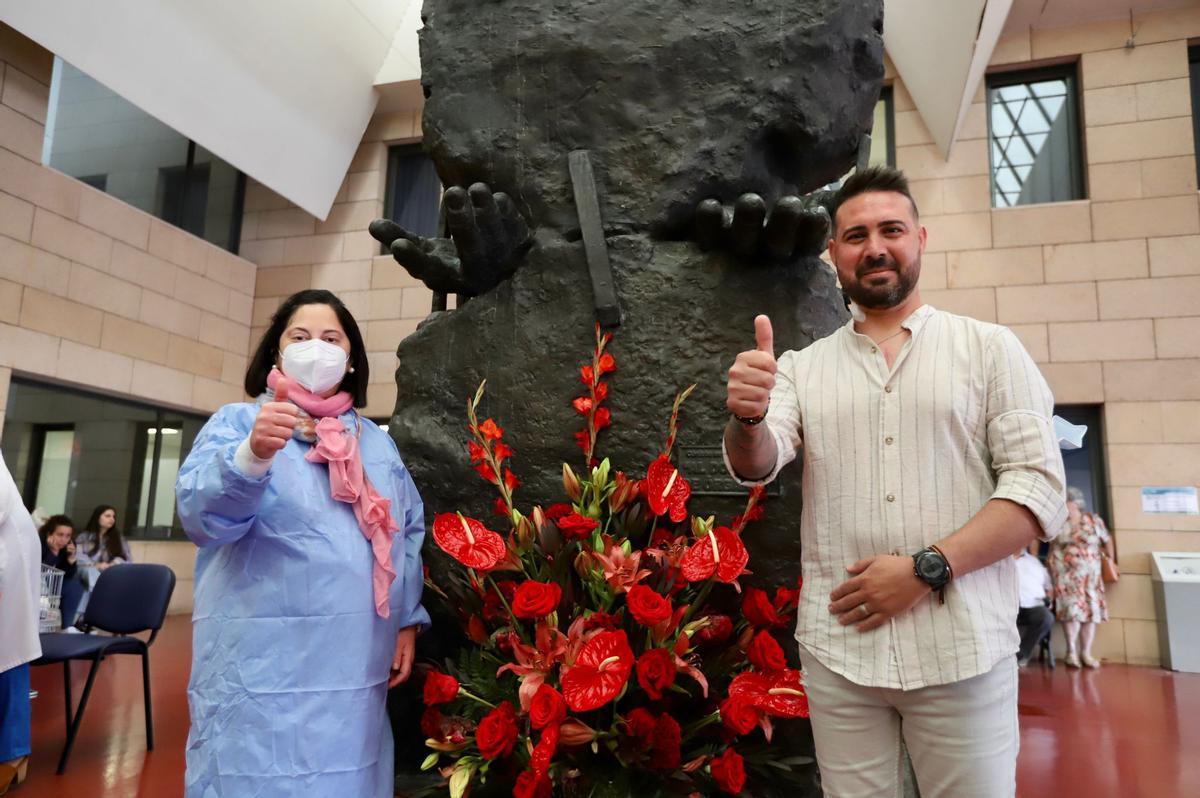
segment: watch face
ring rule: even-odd
[[[919,559],[917,564],[920,576],[927,581],[934,581],[942,579],[946,573],[946,565],[942,558],[931,552],[926,552]]]

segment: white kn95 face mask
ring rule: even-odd
[[[344,350],[337,346],[319,339],[311,339],[290,344],[282,352],[282,372],[312,393],[321,394],[338,385],[345,375],[348,356]]]

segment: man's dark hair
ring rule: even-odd
[[[287,298],[275,312],[249,363],[244,380],[244,389],[249,396],[256,397],[266,390],[268,374],[275,365],[279,354],[278,345],[290,319],[299,307],[312,304],[325,304],[333,309],[350,343],[349,365],[354,369],[345,375],[339,388],[352,394],[354,408],[366,407],[369,369],[364,342],[359,328],[351,313],[333,293],[325,290],[310,289],[298,292]]]
[[[883,165],[874,165],[852,174],[835,193],[830,213],[836,229],[836,214],[842,204],[853,197],[870,192],[893,192],[901,194],[909,200],[913,209],[914,217],[919,219],[919,212],[915,201],[910,191],[908,180],[904,173],[894,167]]]

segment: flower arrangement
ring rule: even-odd
[[[681,407],[695,386],[676,395],[664,445],[641,479],[633,479],[596,456],[598,437],[612,422],[607,379],[618,367],[608,348],[612,336],[597,329],[591,361],[579,369],[585,392],[571,402],[585,425],[574,435],[587,465],[581,476],[564,463],[561,476],[567,501],[521,513],[513,499],[521,483],[509,466],[514,454],[496,420],[477,416],[485,385],[468,401],[468,454],[474,470],[499,493],[494,505],[506,528],[503,533],[461,513],[439,513],[433,523],[433,540],[463,568],[441,585],[426,584],[459,611],[472,646],[424,679],[422,729],[431,750],[422,769],[439,768],[453,798],[475,791],[521,798],[561,796],[743,793],[749,770],[786,778],[807,757],[784,758],[770,747],[773,718],[807,717],[807,700],[799,672],[790,668],[772,633],[793,623],[800,588],[740,589],[749,556],[740,536],[748,523],[762,518],[762,489],[751,490],[744,511],[725,526],[689,512],[691,485],[672,460]]]

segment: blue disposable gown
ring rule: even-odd
[[[420,602],[423,582],[420,548],[424,534],[423,504],[391,438],[375,424],[350,412],[340,417],[350,430],[361,424],[360,446],[365,472],[377,491],[389,500],[400,531],[393,539],[392,560],[397,575],[389,590],[390,618],[380,618],[373,605],[371,546],[361,532],[350,505],[331,499],[327,466],[304,460],[311,445],[294,439],[276,454],[267,475],[249,478],[234,465],[234,451],[249,434],[257,412],[256,404],[243,403],[223,406],[202,429],[179,473],[176,487],[179,516],[188,535],[199,547],[195,576],[193,662],[188,694],[191,722],[186,758],[187,798],[295,798],[390,798],[393,794],[393,743],[386,710],[387,683],[399,628],[430,623]]]

